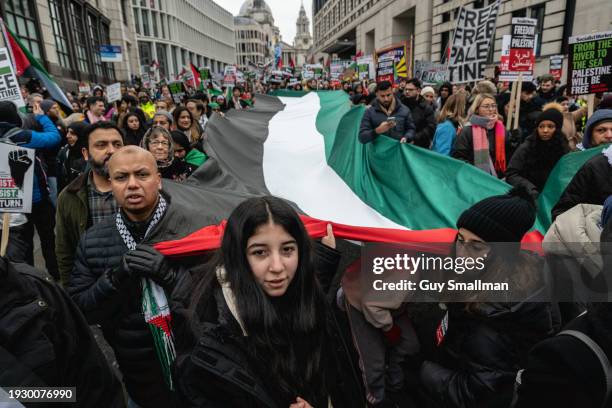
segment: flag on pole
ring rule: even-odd
[[[193,63],[190,63],[190,67],[193,77],[194,84],[194,88],[199,89],[201,86],[201,80],[199,70],[195,67]]]
[[[20,76],[38,79],[47,90],[52,98],[58,103],[62,105],[62,109],[66,112],[72,112],[72,106],[65,94],[40,63],[19,40],[11,31],[1,18],[0,22],[5,43],[12,57],[17,76]]]

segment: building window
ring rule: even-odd
[[[128,25],[127,10],[129,9],[126,3],[127,3],[128,0],[120,0],[121,9],[122,17],[123,24],[127,26]]]
[[[18,37],[21,42],[31,53],[37,59],[42,60],[42,50],[38,32],[36,28],[38,24],[36,19],[35,0],[2,0],[5,19],[10,30]]]
[[[449,45],[450,37],[450,31],[446,31],[446,32],[441,33],[440,54],[440,61],[445,62],[446,60],[447,48],[452,45],[450,43]]]
[[[140,60],[142,65],[147,67],[148,68],[152,63],[152,57],[151,44],[148,42],[144,42],[140,41],[138,42],[139,54]]]
[[[79,71],[86,74],[90,74],[87,53],[86,35],[82,15],[82,6],[74,2],[70,2],[70,18],[72,23],[76,53],[77,66]]]
[[[70,59],[70,55],[67,36],[65,34],[65,27],[69,26],[65,22],[63,14],[60,12],[59,1],[61,0],[49,0],[49,9],[53,30],[56,47],[56,50],[59,63],[63,68],[72,69],[72,65]]]
[[[141,10],[142,12],[143,36],[149,36],[151,35],[149,21],[149,11],[147,10]]]
[[[159,64],[159,68],[160,76],[165,78],[168,74],[167,57],[166,45],[160,43],[156,43],[156,47],[157,59]]]
[[[136,33],[139,35],[141,34],[140,17],[140,11],[138,8],[134,8],[133,11],[134,12],[135,24]]]
[[[114,68],[113,63],[103,62],[102,66],[105,77],[110,80],[115,80],[116,77]],[[100,30],[101,38],[105,44],[111,44],[110,38],[110,34],[109,25],[103,22],[100,25]]]
[[[89,35],[90,36],[93,58],[94,71],[96,76],[103,77],[103,68],[100,54],[99,52],[101,43],[98,29],[97,18],[93,15],[87,12],[87,19]]]

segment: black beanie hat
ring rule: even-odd
[[[510,190],[507,194],[489,197],[477,203],[462,213],[457,222],[457,228],[465,228],[478,236],[487,242],[519,242],[534,224],[536,216],[536,211],[534,200],[525,187],[518,186]]]
[[[561,130],[563,123],[563,114],[555,108],[550,108],[540,113],[536,120],[536,128],[544,120],[552,121],[555,125],[557,130]]]
[[[9,101],[0,101],[0,122],[6,122],[19,127],[22,127],[23,123],[21,116],[18,111],[16,106],[13,102]]]

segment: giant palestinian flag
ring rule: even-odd
[[[358,141],[359,128],[365,107],[351,105],[346,93],[339,91],[328,92],[294,93],[282,92],[279,97],[258,95],[253,109],[228,112],[225,117],[214,115],[207,125],[208,138],[205,148],[211,158],[187,181],[195,191],[202,188],[211,189],[217,194],[234,194],[234,200],[221,199],[225,203],[232,206],[247,197],[268,194],[279,196],[291,202],[300,213],[311,235],[316,237],[324,235],[326,222],[332,222],[337,237],[372,242],[448,242],[455,238],[455,221],[463,211],[479,200],[509,191],[509,185],[468,164],[419,147],[403,144],[383,136],[365,146]],[[534,230],[526,239],[538,241],[550,225],[550,210],[579,167],[602,149],[592,149],[585,152],[572,153],[563,158],[553,172],[538,202],[539,215]],[[223,231],[223,222],[197,230],[185,238],[159,244],[158,248],[168,254],[195,253],[217,247]],[[232,208],[227,208],[216,218],[220,220],[229,214]],[[204,194],[201,204],[205,210],[207,198]]]

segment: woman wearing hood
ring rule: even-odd
[[[436,105],[439,111],[440,110],[441,110],[449,97],[453,94],[453,87],[451,83],[449,82],[445,82],[439,87],[438,91],[438,95],[439,95],[436,101]]]
[[[173,141],[172,137],[169,131],[160,126],[154,126],[145,133],[140,146],[152,153],[156,160],[159,171],[162,177],[168,179],[179,182],[183,181],[192,173],[189,167],[183,160],[176,160],[174,156]]]
[[[203,164],[207,160],[208,156],[192,146],[184,133],[180,131],[176,130],[171,132],[174,143],[174,149],[175,159],[184,160],[190,168],[192,172]]]
[[[509,407],[512,399],[516,372],[524,366],[529,349],[539,341],[553,334],[559,325],[557,310],[549,303],[535,301],[543,291],[545,282],[542,278],[543,260],[537,255],[521,250],[520,241],[533,225],[536,217],[536,207],[533,199],[524,188],[516,187],[506,194],[487,198],[477,203],[462,213],[457,222],[458,231],[455,242],[455,256],[475,259],[484,258],[484,270],[467,272],[463,275],[454,274],[453,279],[481,279],[485,282],[507,282],[509,290],[494,297],[490,290],[475,294],[466,291],[462,296],[463,303],[449,303],[445,305],[446,313],[439,323],[435,336],[431,336],[435,350],[429,359],[417,364],[423,389],[431,405],[422,404],[418,406],[453,407]],[[508,298],[512,301],[499,301],[500,297]],[[450,297],[457,296],[457,292],[450,292]]]
[[[147,130],[146,125],[143,120],[144,117],[145,116],[133,111],[131,111],[126,113],[122,120],[121,129],[123,130],[124,134],[125,145],[134,145],[138,146],[141,142],[146,131]]]
[[[556,109],[552,108],[542,112],[536,121],[536,127],[533,133],[517,149],[511,159],[506,172],[506,181],[513,186],[522,185],[536,198],[544,187],[549,175],[557,163],[570,149],[567,139],[561,130],[563,125],[563,114]]]
[[[469,163],[492,175],[502,178],[507,169],[507,164],[512,154],[510,140],[498,113],[496,101],[494,95],[482,93],[477,95],[469,111],[470,115],[469,121],[455,140],[452,157]]]
[[[83,145],[85,130],[88,125],[83,122],[76,122],[69,125],[67,129],[66,136],[67,144],[58,152],[57,158],[58,191],[60,191],[83,172],[86,166],[86,162],[83,157],[81,152]]]

